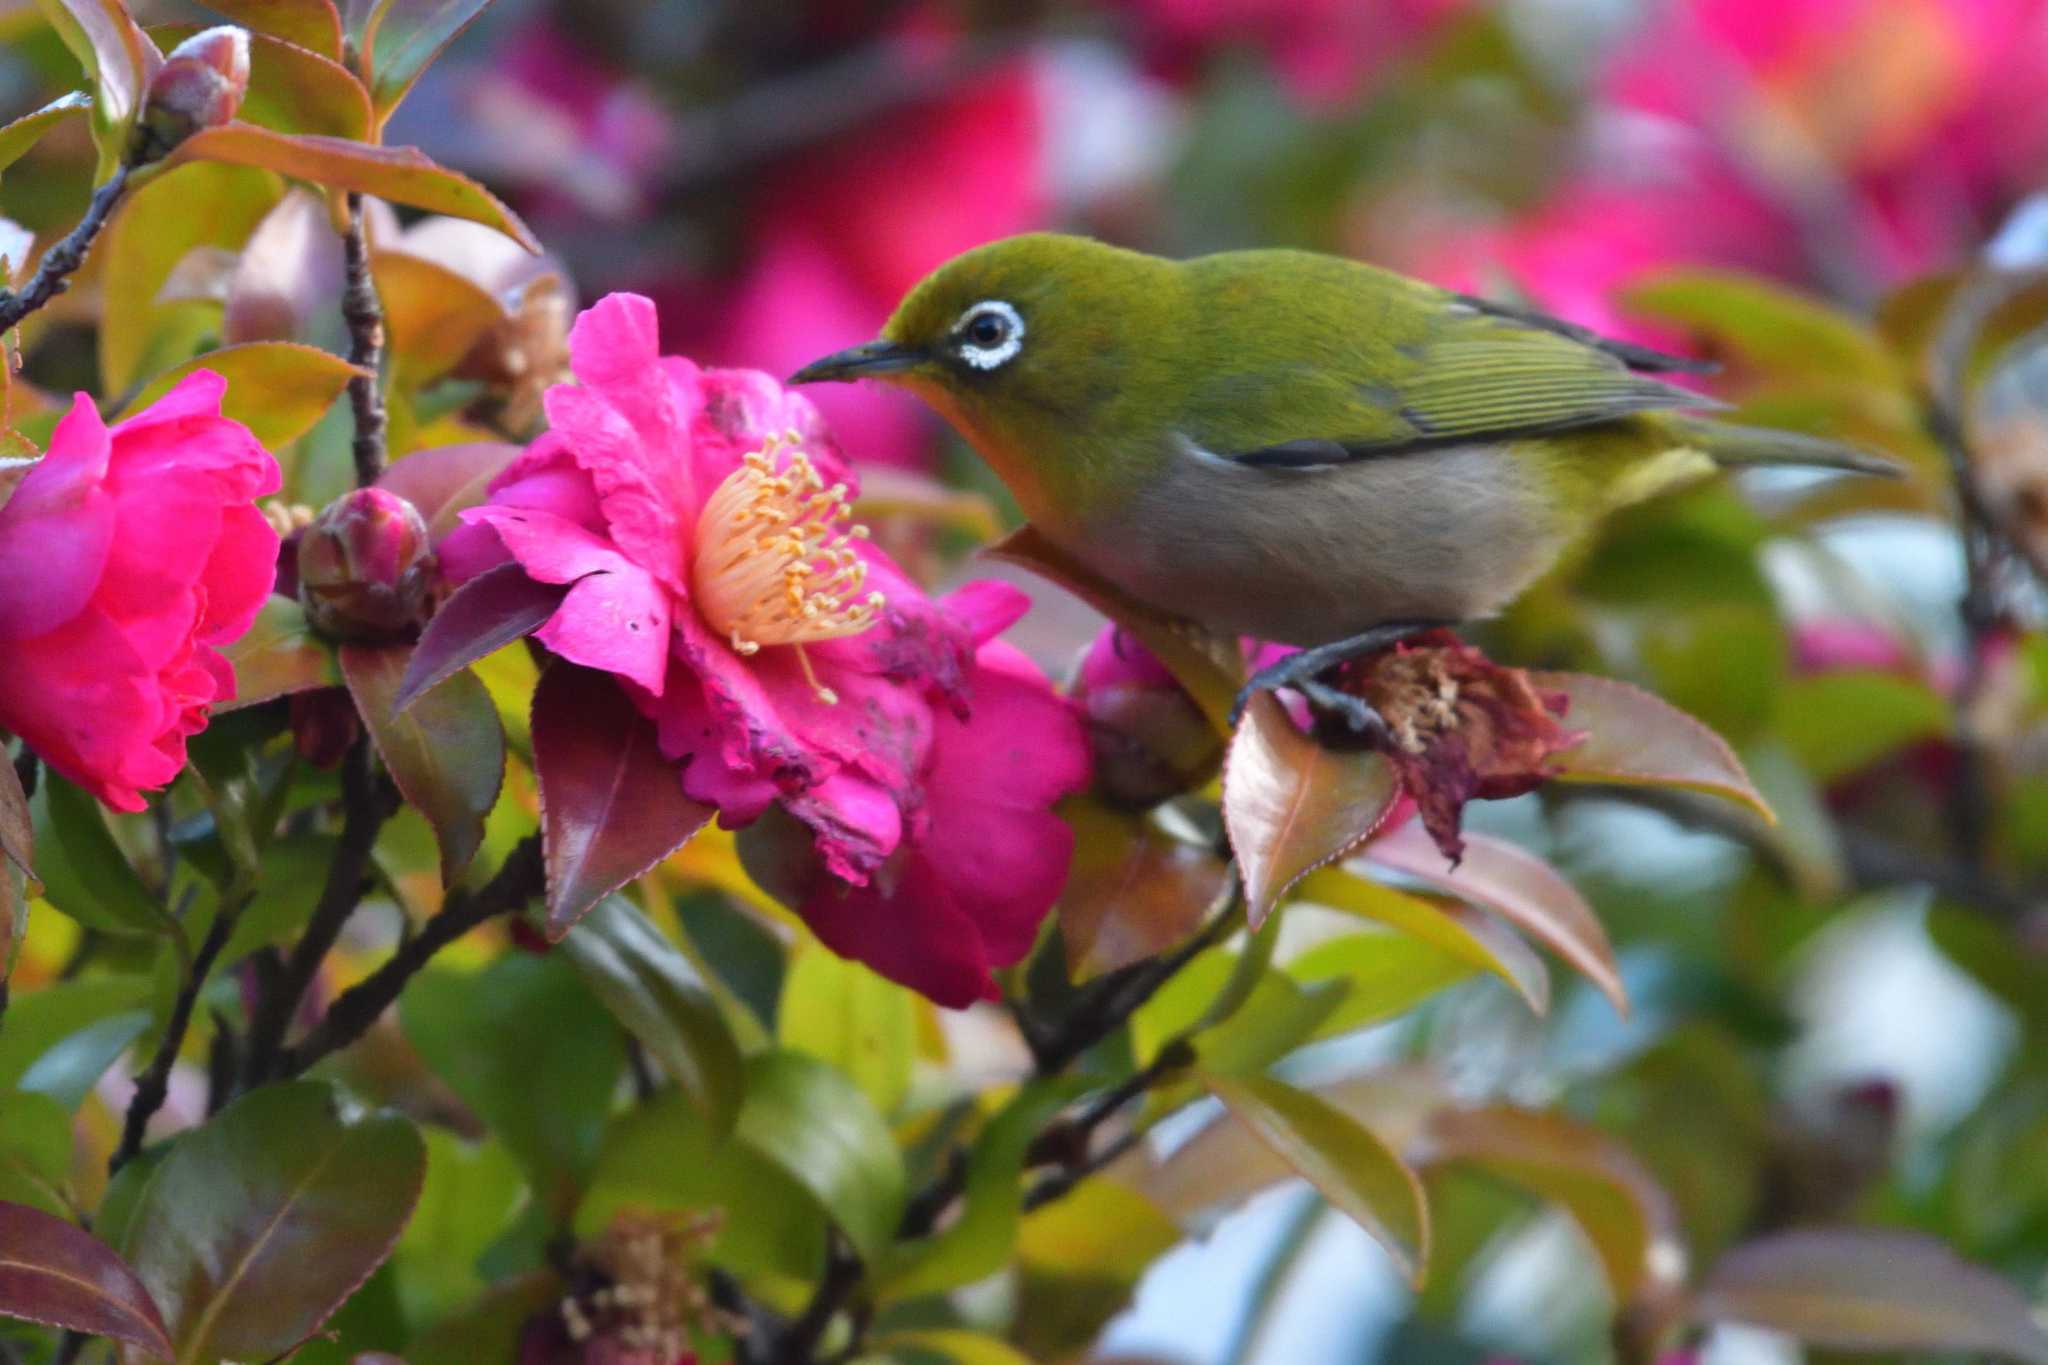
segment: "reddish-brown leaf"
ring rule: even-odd
[[[398,249],[374,252],[371,265],[385,313],[394,361],[407,386],[424,386],[454,368],[483,336],[508,316],[498,298],[473,281],[436,262]]]
[[[132,1269],[111,1248],[69,1222],[25,1205],[0,1201],[0,1314],[94,1335],[108,1336],[142,1349],[155,1358],[170,1360],[174,1350],[159,1308]]]
[[[374,195],[387,200],[482,223],[505,233],[536,253],[540,246],[517,214],[473,180],[438,165],[417,148],[377,146],[326,136],[284,134],[250,124],[236,122],[196,132],[160,164],[167,168],[193,161],[215,161],[256,167],[335,188]]]
[[[1304,875],[1345,855],[1376,831],[1395,803],[1400,791],[1390,763],[1375,751],[1331,751],[1299,731],[1270,692],[1254,696],[1230,745],[1223,773],[1223,815],[1245,888],[1250,925],[1255,929],[1288,889]]]
[[[1869,1227],[1789,1231],[1737,1247],[1719,1259],[1698,1292],[1694,1314],[1703,1321],[1734,1320],[1782,1331],[1813,1344],[1853,1351],[1937,1351],[1994,1354],[2036,1365],[2048,1365],[2048,1335],[2034,1319],[2026,1296],[2002,1276],[1966,1261],[1941,1242],[1922,1234]]]
[[[342,57],[342,30],[339,16],[331,0],[207,0],[207,7],[260,34],[266,34],[337,61]]]
[[[1455,901],[1439,903],[1389,887],[1359,874],[1353,865],[1320,869],[1301,884],[1301,899],[1376,921],[1494,975],[1513,987],[1536,1014],[1546,1013],[1550,1002],[1550,980],[1542,959],[1521,938],[1492,915]]]
[[[1685,1241],[1671,1197],[1626,1147],[1602,1131],[1558,1114],[1498,1106],[1471,1110],[1446,1109],[1435,1114],[1412,1152],[1421,1164],[1471,1163],[1562,1205],[1582,1227],[1597,1253],[1618,1301],[1626,1303],[1667,1299],[1682,1288],[1686,1271]]]
[[[1192,623],[1141,603],[1102,578],[1027,524],[985,551],[988,555],[1022,565],[1075,594],[1125,628],[1155,655],[1224,735],[1230,732],[1229,713],[1245,673],[1238,642],[1215,635]]]
[[[42,8],[68,47],[92,77],[97,95],[93,110],[96,124],[105,130],[125,126],[139,109],[143,92],[163,59],[134,20],[122,0],[42,0]]]
[[[235,710],[296,692],[343,684],[333,646],[313,634],[298,600],[274,594],[268,598],[248,631],[221,649],[234,671],[236,687],[233,699],[215,703],[214,712]]]
[[[1543,860],[1513,845],[1482,835],[1467,835],[1464,857],[1452,866],[1418,824],[1412,822],[1373,841],[1363,855],[1376,864],[1413,877],[1496,913],[1547,947],[1594,983],[1625,1016],[1629,1005],[1613,949],[1602,924],[1582,896]]]
[[[1616,680],[1585,674],[1541,672],[1530,675],[1538,688],[1565,692],[1570,701],[1564,723],[1587,734],[1581,743],[1555,756],[1561,780],[1677,787],[1715,794],[1748,806],[1769,822],[1776,818],[1728,743],[1699,721],[1644,690]]]
[[[678,769],[658,752],[656,728],[627,700],[611,676],[558,661],[547,669],[535,691],[531,725],[536,774],[540,791],[547,884],[547,935],[559,940],[599,899],[640,874],[682,845],[713,816],[714,808],[685,797]]]
[[[0,746],[0,851],[17,863],[24,872],[32,872],[33,848],[33,827],[27,799],[13,764],[4,748]]]
[[[401,714],[392,705],[412,653],[412,646],[347,644],[338,651],[342,673],[379,753],[404,798],[424,815],[434,830],[441,853],[443,884],[453,886],[474,856],[483,839],[485,817],[495,803],[503,779],[505,755],[504,733],[489,693],[472,672],[460,670],[423,694]]]
[[[392,462],[378,484],[410,501],[428,524],[430,541],[436,542],[456,525],[459,512],[483,502],[490,483],[522,451],[520,446],[497,442],[476,442],[418,450]]]
[[[1229,866],[1211,851],[1169,837],[1140,814],[1116,810],[1088,798],[1077,798],[1061,807],[1061,814],[1076,831],[1076,847],[1066,883],[1056,907],[1070,974],[1078,979],[1124,966],[1178,946],[1196,929],[1230,877]]]
[[[485,571],[459,588],[435,613],[415,648],[392,705],[401,713],[420,696],[447,678],[546,623],[574,584],[545,584],[533,579],[517,564],[507,563]]]

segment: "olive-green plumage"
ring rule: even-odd
[[[1719,463],[1795,463],[1880,472],[1883,463],[1818,438],[1725,425],[1684,413],[1713,403],[1646,372],[1693,368],[1690,363],[1344,259],[1290,250],[1237,251],[1175,262],[1065,235],[1033,234],[990,243],[951,260],[911,291],[876,341],[807,366],[796,381],[875,376],[915,391],[954,424],[998,471],[1041,531],[1133,595],[1221,630],[1308,645],[1343,639],[1390,620],[1464,620],[1492,613],[1514,597],[1605,512],[1697,477]]]

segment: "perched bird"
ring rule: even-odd
[[[1709,368],[1537,314],[1473,298],[1351,260],[1294,250],[1242,250],[1174,261],[1061,234],[1027,234],[980,246],[944,264],[907,294],[876,340],[820,359],[792,376],[792,383],[872,378],[910,389],[950,421],[997,471],[1040,531],[1103,577],[1144,602],[1216,630],[1308,647],[1253,678],[1246,691],[1288,685],[1371,725],[1370,709],[1326,684],[1329,668],[1425,628],[1488,616],[1510,602],[1605,514],[1728,465],[1796,464],[1890,474],[1890,464],[1821,438],[1716,422],[1686,412],[1719,405],[1653,374]]]

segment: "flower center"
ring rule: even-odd
[[[836,695],[816,681],[802,644],[861,634],[875,623],[885,600],[878,591],[862,592],[868,565],[851,543],[868,535],[866,527],[851,523],[845,483],[825,484],[793,431],[771,438],[719,484],[705,503],[699,519],[691,586],[699,611],[712,628],[726,635],[736,653],[751,655],[765,645],[794,644],[807,675],[822,701],[836,702]]]

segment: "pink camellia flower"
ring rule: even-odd
[[[216,649],[245,631],[272,587],[280,540],[251,500],[279,488],[279,467],[243,425],[219,415],[224,380],[199,370],[142,412],[108,429],[83,393],[55,429],[49,449],[0,510],[0,727],[17,733],[56,770],[119,810],[142,810],[142,790],[167,784],[184,765],[187,736],[204,729],[208,704],[235,695],[234,671]]]
[[[829,882],[798,905],[832,947],[953,1006],[990,991],[988,969],[1021,957],[1061,884],[1068,851],[1047,808],[1086,780],[1086,752],[1077,724],[1047,685],[990,638],[1023,608],[1022,594],[990,584],[973,585],[944,605],[931,601],[848,520],[849,471],[811,404],[758,371],[710,370],[658,353],[654,306],[641,296],[610,295],[582,314],[569,335],[576,386],[557,386],[545,397],[551,430],[495,478],[488,503],[469,510],[439,548],[444,572],[459,582],[509,558],[538,582],[573,585],[535,638],[567,660],[617,675],[630,701],[657,725],[661,752],[679,764],[685,794],[716,807],[728,827],[747,825],[775,807],[799,821]]]

